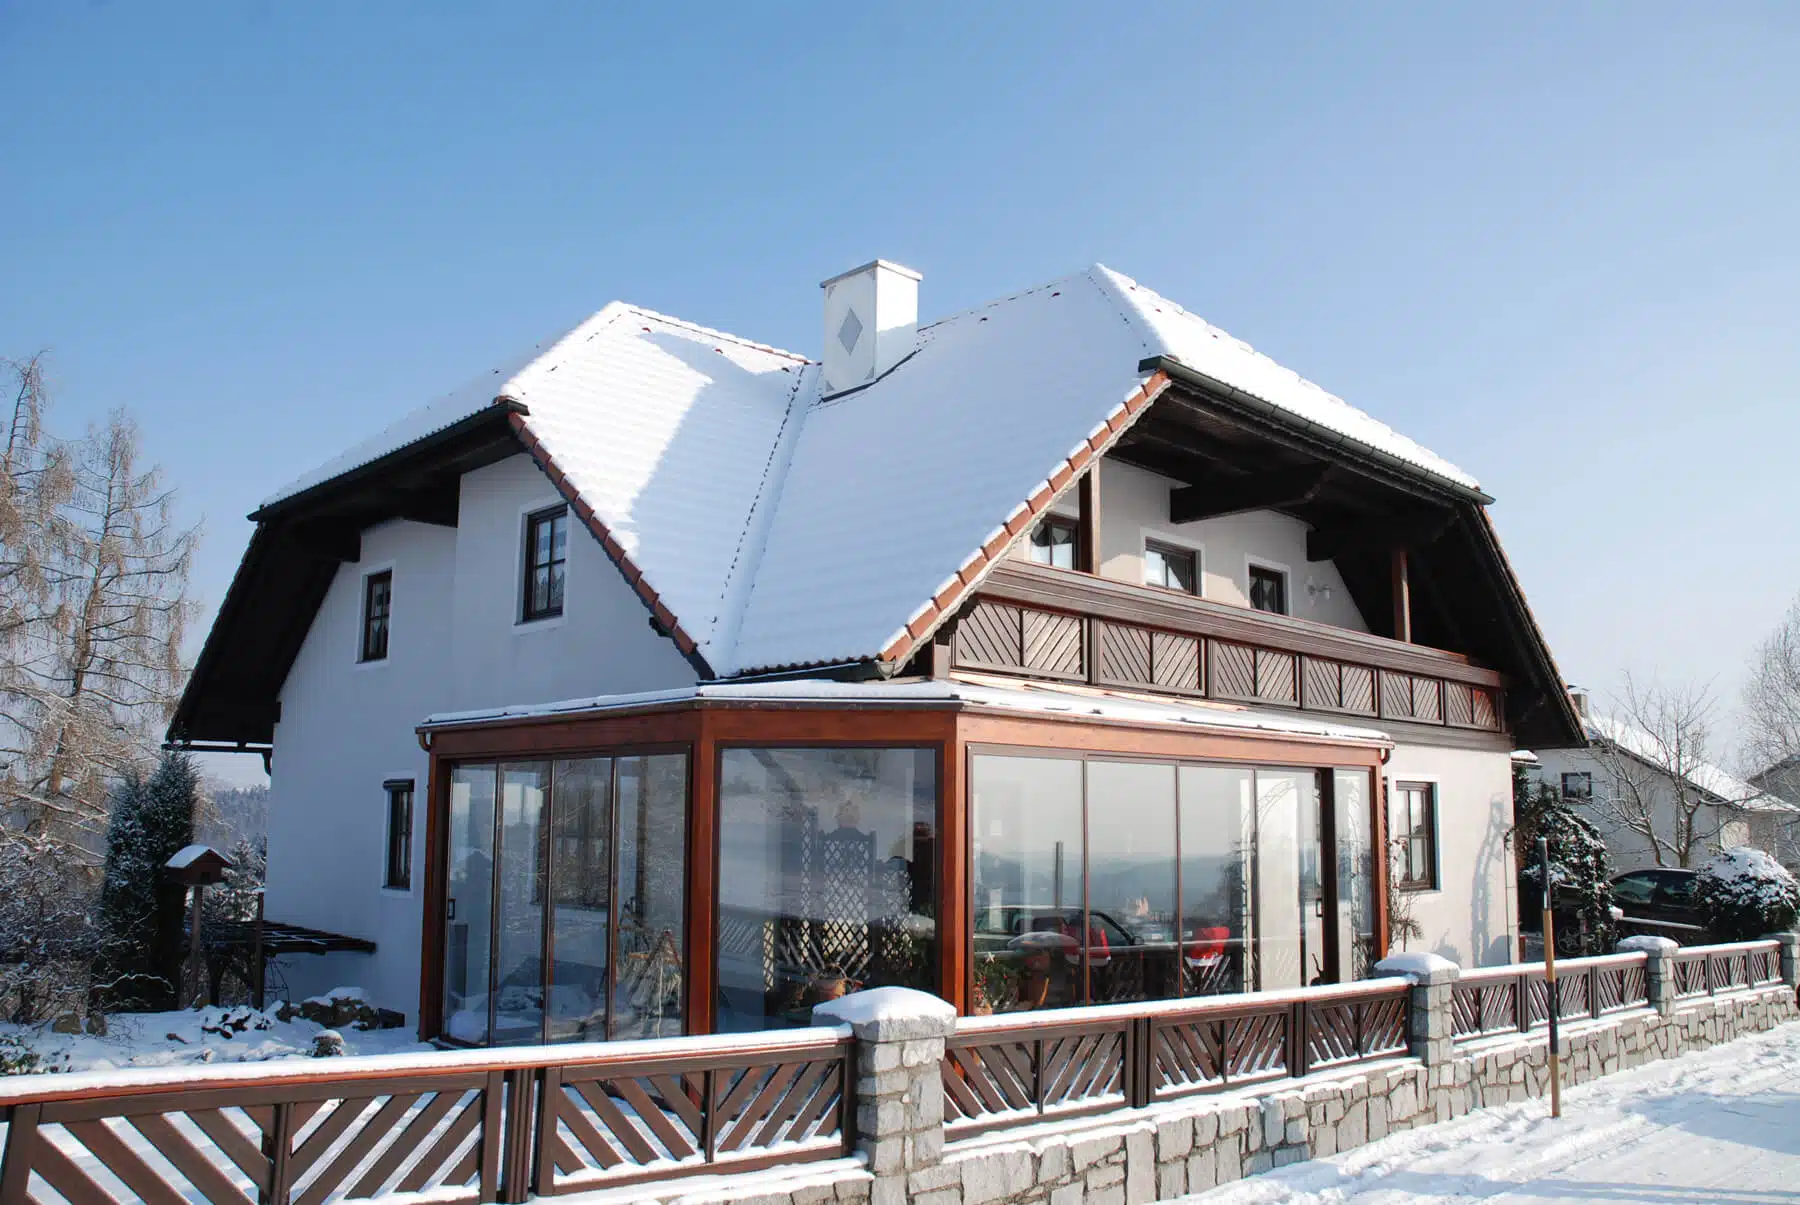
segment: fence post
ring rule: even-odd
[[[1461,970],[1455,963],[1432,953],[1420,952],[1393,956],[1376,964],[1377,974],[1407,977],[1412,983],[1408,1025],[1410,1052],[1429,1066],[1449,1062],[1453,1053],[1452,993]]]
[[[1677,987],[1673,957],[1679,946],[1673,939],[1657,936],[1646,935],[1629,937],[1619,942],[1615,950],[1622,953],[1642,952],[1646,954],[1646,993],[1649,1005],[1661,1016],[1672,1016],[1677,1002]]]
[[[1781,979],[1788,987],[1800,990],[1800,933],[1787,931],[1768,934],[1765,939],[1777,941],[1780,945],[1779,956],[1779,964]]]
[[[941,1068],[946,1038],[955,1031],[956,1010],[939,997],[907,988],[887,987],[858,992],[814,1007],[813,1020],[816,1025],[850,1025],[856,1038],[856,1138],[874,1176],[871,1205],[902,1205],[908,1194],[908,1177],[914,1172],[939,1162],[943,1145],[943,1096]]]

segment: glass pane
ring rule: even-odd
[[[1255,895],[1258,924],[1256,990],[1270,990],[1308,985],[1323,973],[1322,913],[1323,899],[1318,876],[1317,803],[1316,775],[1310,771],[1262,770],[1256,771],[1257,819]]]
[[[1082,765],[1076,760],[981,755],[973,759],[971,787],[973,819],[973,939],[975,1012],[1000,1012],[1078,1004],[1083,998],[1080,941],[1083,889]]]
[[[551,1041],[602,1040],[606,1037],[606,976],[608,968],[611,890],[612,762],[608,758],[559,761],[554,764],[550,860],[553,915],[551,987],[548,998],[548,1036]]]
[[[678,754],[618,759],[618,944],[615,954],[612,1037],[616,1039],[673,1036],[682,1032],[685,871],[685,845],[687,818],[687,757]]]
[[[1252,886],[1254,882],[1255,815],[1252,771],[1236,767],[1183,766],[1179,774],[1183,972],[1188,996],[1245,991],[1248,958],[1255,934]]]
[[[452,772],[449,794],[445,968],[444,1033],[451,1040],[473,1043],[485,1042],[488,1031],[496,771],[492,764],[457,766]]]
[[[502,764],[500,772],[500,836],[494,1017],[491,1041],[499,1045],[542,1042],[543,1037],[544,967],[543,862],[547,840],[545,802],[549,768],[547,763]]]
[[[554,613],[562,610],[564,599],[564,590],[565,568],[562,562],[558,561],[548,569],[548,589],[546,609]]]
[[[1337,965],[1335,979],[1340,982],[1370,977],[1375,959],[1375,915],[1373,885],[1374,855],[1370,825],[1369,771],[1363,770],[1338,770],[1333,772],[1333,799],[1336,849],[1335,866],[1337,885]]]
[[[812,1005],[863,987],[898,985],[931,989],[935,983],[936,923],[931,906],[937,788],[935,751],[929,749],[735,749],[721,757],[718,976],[720,997],[717,1026],[722,1033],[809,1024]]]
[[[1090,990],[1094,1002],[1118,1002],[1178,996],[1175,940],[1175,766],[1163,764],[1092,761],[1087,768],[1087,803],[1091,819],[1088,850],[1089,922],[1087,938]]]
[[[1164,586],[1169,584],[1166,558],[1160,549],[1153,546],[1147,546],[1144,555],[1145,579],[1146,584]]]

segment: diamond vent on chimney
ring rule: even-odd
[[[823,395],[828,396],[866,385],[882,376],[911,354],[917,343],[919,273],[895,263],[877,260],[822,282],[824,309]]]

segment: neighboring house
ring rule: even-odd
[[[1591,713],[1584,692],[1571,691],[1589,740],[1588,747],[1540,751],[1536,775],[1593,820],[1605,839],[1615,874],[1660,866],[1697,868],[1719,850],[1749,845],[1792,865],[1797,861],[1794,826],[1800,810],[1783,798],[1732,775],[1713,764],[1671,748],[1648,731],[1611,717]],[[1692,839],[1685,864],[1680,854],[1681,817],[1692,812]],[[1624,817],[1643,817],[1631,824]]]
[[[376,953],[318,959],[296,991],[355,981],[436,1038],[497,1043],[755,1029],[804,1022],[814,1002],[865,984],[920,985],[973,1012],[1273,987],[1357,977],[1386,949],[1387,846],[1425,936],[1412,944],[1472,964],[1507,960],[1513,947],[1509,750],[1579,742],[1578,724],[1471,476],[1136,283],[1100,266],[925,326],[917,323],[918,276],[880,261],[825,282],[824,363],[620,303],[270,496],[170,729],[177,744],[271,755],[268,916],[375,941]]]
[[[1784,758],[1748,777],[1747,782],[1756,789],[1792,802],[1800,802],[1800,754]]]

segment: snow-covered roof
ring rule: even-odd
[[[1708,762],[1700,761],[1693,764],[1684,776],[1693,786],[1720,801],[1748,811],[1794,811],[1794,805],[1774,795],[1764,792]],[[1585,721],[1591,739],[1603,741],[1656,768],[1666,767],[1679,759],[1655,735],[1644,729],[1609,716],[1591,714]]]
[[[1393,739],[1380,730],[1310,718],[1289,711],[1265,710],[1200,700],[1168,702],[1134,694],[1089,687],[964,676],[958,678],[912,681],[862,682],[804,679],[749,683],[712,683],[661,691],[620,694],[435,714],[426,718],[423,727],[439,727],[583,713],[627,710],[699,700],[728,702],[826,704],[961,704],[980,709],[1025,715],[1078,717],[1235,732],[1256,731],[1348,743],[1390,745]]]
[[[229,859],[211,847],[203,844],[190,844],[177,851],[165,864],[165,868],[178,870],[187,869],[202,857],[210,855],[219,858],[229,864]]]
[[[275,494],[276,503],[417,442],[506,398],[527,408],[514,424],[649,605],[666,607],[679,641],[687,637],[717,676],[904,656],[921,633],[1003,551],[1008,521],[1055,493],[1151,399],[1143,361],[1163,356],[1280,409],[1297,423],[1323,429],[1457,487],[1477,488],[1462,470],[1125,276],[1099,265],[921,328],[916,352],[863,389],[821,400],[819,367],[794,355],[616,301],[553,343],[414,413]]]

